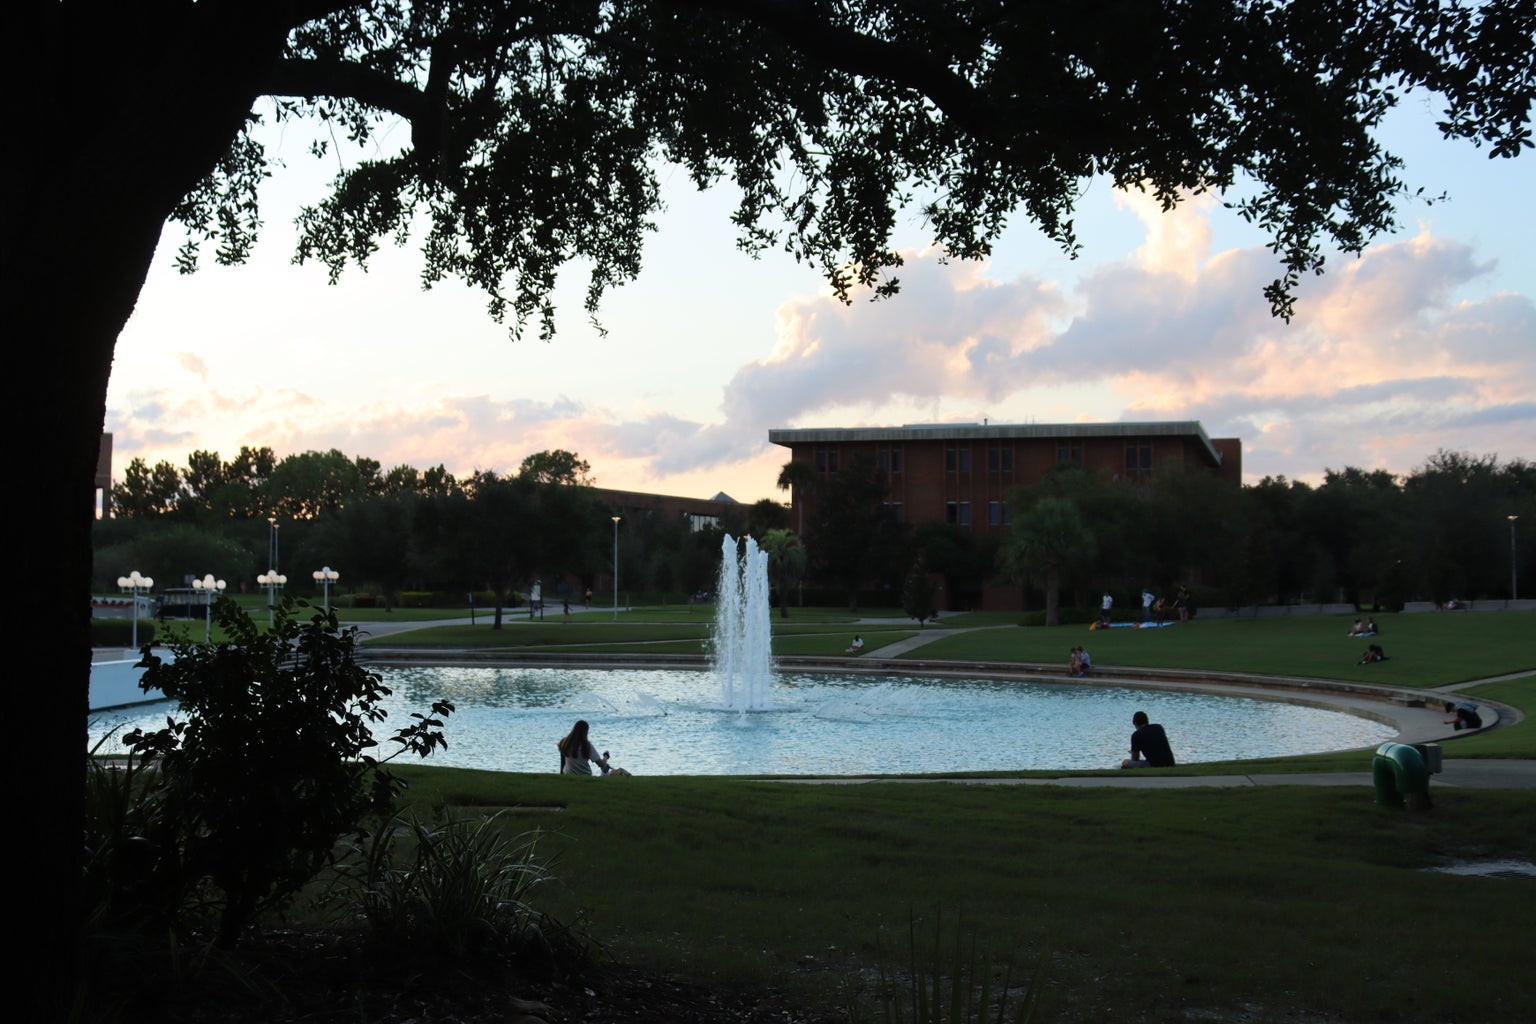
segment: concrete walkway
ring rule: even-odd
[[[1352,773],[1316,773],[1185,776],[1160,775],[1151,770],[1138,769],[1105,776],[1065,776],[1053,778],[933,778],[917,779],[878,777],[836,777],[775,780],[783,782],[830,785],[847,785],[877,783],[927,783],[938,782],[962,785],[1010,785],[1091,788],[1111,787],[1156,790],[1200,788],[1276,787],[1293,786],[1349,786],[1368,789],[1375,788],[1371,771]],[[1431,793],[1437,788],[1536,789],[1536,760],[1502,760],[1446,757],[1440,773],[1431,776]]]

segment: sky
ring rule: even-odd
[[[1330,468],[1411,472],[1440,450],[1536,462],[1536,202],[1536,153],[1511,161],[1438,137],[1430,101],[1411,97],[1383,127],[1382,139],[1407,162],[1404,180],[1446,201],[1400,206],[1401,231],[1375,240],[1363,256],[1331,256],[1324,276],[1303,280],[1293,321],[1273,319],[1261,289],[1280,272],[1261,235],[1213,200],[1190,201],[1170,215],[1101,181],[1085,182],[1077,217],[1083,253],[1072,261],[1020,215],[985,263],[943,262],[913,217],[901,224],[896,244],[907,259],[896,298],[840,304],[815,271],[778,252],[754,259],[735,250],[729,190],[697,193],[682,173],[664,175],[666,203],[639,278],[608,296],[600,316],[606,336],[587,324],[580,267],[561,277],[557,337],[539,341],[536,324],[517,342],[486,313],[483,296],[454,282],[421,289],[419,252],[386,243],[366,274],[350,268],[333,287],[321,266],[291,264],[298,207],[319,199],[332,172],[304,153],[309,140],[291,127],[266,139],[285,163],[262,193],[263,235],[249,264],[179,275],[171,263],[182,234],[169,226],[135,311],[117,343],[104,428],[114,435],[114,482],[134,457],[181,466],[198,449],[232,460],[242,446],[273,448],[277,456],[334,449],[392,466],[514,473],[526,455],[558,447],[580,455],[598,486],[697,498],[786,499],[775,483],[789,450],[767,442],[770,428],[1197,420],[1210,436],[1241,438],[1245,483],[1276,475],[1317,483]]]

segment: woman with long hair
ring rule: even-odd
[[[589,738],[589,724],[584,720],[577,720],[569,734],[559,741],[558,747],[561,757],[561,770],[562,774],[593,775],[591,764],[596,763],[606,775],[610,770],[610,766],[605,756],[599,754]]]

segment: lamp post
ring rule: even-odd
[[[226,580],[216,579],[211,573],[200,579],[193,579],[193,588],[204,593],[205,597],[205,644],[211,640],[211,606],[217,593],[222,593],[226,586]]]
[[[139,617],[139,597],[140,591],[147,593],[153,586],[154,582],[152,578],[143,576],[136,570],[132,570],[128,576],[117,578],[117,584],[121,590],[131,591],[133,603],[132,644],[134,648],[138,649],[137,636],[137,624]]]
[[[1511,568],[1511,601],[1518,601],[1516,543],[1516,522],[1519,516],[1512,514],[1507,516],[1510,526]]]
[[[278,531],[279,527],[276,515],[268,516],[269,526],[269,565],[272,566],[271,573],[277,573],[279,564],[279,536]],[[269,589],[269,609],[275,601],[275,592]]]
[[[329,586],[339,578],[339,573],[328,566],[324,566],[321,570],[313,571],[312,578],[323,585],[324,591],[324,609],[328,614],[329,608]]]
[[[257,580],[258,584],[268,588],[269,598],[269,628],[275,623],[275,596],[277,591],[281,589],[287,580],[285,575],[279,574],[275,568],[266,573],[258,575]]]
[[[621,517],[616,515],[611,517],[613,524],[613,620],[617,623],[618,601],[618,527]]]

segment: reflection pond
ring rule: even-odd
[[[710,671],[651,669],[411,667],[379,670],[393,694],[386,702],[390,717],[374,734],[384,737],[441,698],[458,706],[447,722],[448,750],[433,753],[428,764],[517,772],[556,772],[556,744],[578,717],[588,720],[597,749],[611,751],[612,762],[638,775],[850,775],[1114,768],[1127,753],[1133,712],[1140,709],[1165,726],[1180,764],[1291,755],[1374,746],[1396,735],[1391,725],[1344,712],[1272,700],[1126,687],[1066,685],[970,678],[774,673],[763,709],[738,712],[721,699],[718,678]],[[90,716],[90,742],[109,736],[103,751],[118,749],[111,739],[136,726],[160,728],[175,706],[165,702]]]

